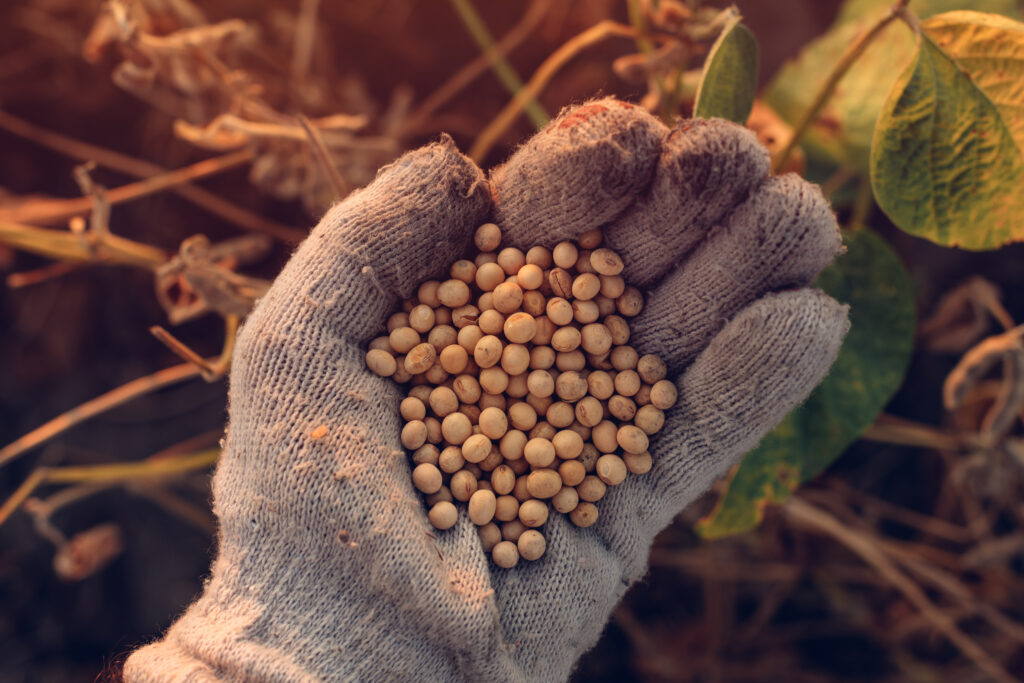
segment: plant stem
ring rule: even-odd
[[[470,0],[450,0],[453,7],[460,17],[465,26],[478,45],[487,56],[491,67],[495,74],[507,90],[515,96],[524,89],[524,84],[518,75],[501,53],[499,52],[489,31]],[[548,123],[549,117],[541,105],[531,96],[525,104],[525,111],[538,130]]]
[[[16,458],[29,450],[46,442],[78,424],[138,397],[200,375],[201,369],[190,363],[186,363],[167,368],[129,382],[95,398],[81,404],[44,424],[4,447],[0,449],[0,467]]]
[[[476,163],[481,163],[498,139],[516,119],[528,101],[543,89],[563,65],[585,48],[612,36],[635,38],[639,33],[631,27],[609,20],[603,20],[570,39],[556,50],[540,65],[524,88],[520,90],[478,137],[469,151],[469,155]]]
[[[549,8],[549,0],[533,0],[518,23],[497,42],[494,51],[482,53],[466,64],[439,87],[417,107],[402,126],[400,132],[400,136],[408,136],[419,131],[425,125],[427,118],[488,69],[495,58],[506,56],[524,40],[546,14]]]
[[[881,17],[876,23],[863,33],[847,48],[819,91],[811,105],[796,125],[792,135],[772,164],[772,173],[783,167],[802,136],[818,115],[831,96],[836,86],[849,69],[863,53],[875,38],[895,19],[906,16],[905,8],[910,0],[898,0],[885,16]]]

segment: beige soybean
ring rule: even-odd
[[[466,461],[472,463],[480,463],[490,454],[492,443],[490,439],[483,434],[474,434],[466,438],[462,445],[462,454]]]
[[[559,268],[568,269],[574,267],[578,258],[578,250],[575,244],[568,241],[564,241],[557,244],[552,251],[552,260]]]
[[[578,457],[582,452],[584,442],[581,436],[571,429],[568,429],[557,432],[551,441],[557,457],[563,460],[570,460]]]
[[[643,382],[652,385],[665,378],[667,370],[666,366],[663,360],[657,356],[652,354],[648,354],[639,358],[636,369]]]
[[[678,396],[677,388],[673,383],[664,379],[662,379],[655,382],[650,390],[650,401],[653,406],[661,410],[668,410],[676,403]]]
[[[413,420],[406,423],[403,427],[401,431],[400,439],[404,447],[411,450],[415,450],[424,444],[427,439],[427,429],[424,421],[418,420]]]
[[[453,390],[445,386],[440,386],[434,388],[430,393],[428,401],[432,412],[437,416],[443,418],[457,411],[459,407],[459,398]]]
[[[639,408],[633,420],[634,424],[642,430],[646,435],[652,435],[660,431],[664,424],[665,420],[664,412],[653,405],[647,405]]]
[[[580,399],[586,395],[588,389],[588,385],[586,379],[576,371],[568,371],[560,374],[555,383],[555,389],[558,396],[562,399],[569,402],[574,402]]]
[[[495,493],[499,495],[505,495],[511,493],[515,484],[515,473],[506,465],[500,464],[491,472],[490,479],[491,485]]]
[[[551,347],[558,352],[568,352],[577,349],[580,345],[582,338],[580,330],[574,327],[566,326],[556,330],[551,339]]]
[[[609,413],[618,420],[623,421],[628,421],[633,420],[637,412],[636,404],[629,398],[618,395],[614,395],[609,400],[607,405]]]
[[[522,311],[535,318],[545,313],[546,303],[546,298],[540,291],[532,290],[530,291],[524,291],[523,298]]]
[[[478,250],[485,252],[496,250],[501,243],[502,235],[500,227],[493,223],[484,223],[477,228],[474,235],[474,243]]]
[[[505,316],[497,310],[483,310],[478,318],[476,324],[485,335],[500,335],[503,331],[505,320]]]
[[[574,314],[572,304],[564,298],[558,297],[552,297],[546,302],[545,312],[548,318],[555,324],[559,326],[567,326],[574,320]]]
[[[495,263],[486,263],[478,266],[475,276],[475,282],[478,288],[485,292],[493,291],[497,286],[505,281],[506,274],[499,264]]]
[[[442,305],[438,296],[438,289],[441,282],[434,280],[423,282],[418,288],[417,293],[417,298],[421,303],[434,309]]]
[[[500,394],[507,389],[509,382],[509,375],[500,367],[491,367],[480,370],[479,379],[480,385],[487,394],[495,395]],[[504,407],[504,400],[502,400],[502,406]]]
[[[439,465],[440,452],[436,445],[428,443],[425,444],[414,450],[412,458],[413,463],[418,465],[424,463]]]
[[[603,498],[607,490],[606,484],[596,475],[587,475],[581,483],[576,488],[578,494],[581,500],[588,502],[595,502]]]
[[[598,320],[600,316],[600,310],[596,302],[592,301],[573,300],[572,305],[574,316],[574,320],[581,324],[589,324]]]
[[[512,542],[507,540],[498,543],[494,546],[491,552],[492,559],[497,566],[508,569],[514,567],[518,563],[519,557],[519,552],[516,545]]]
[[[614,379],[614,384],[616,392],[620,395],[628,397],[632,397],[639,391],[641,384],[641,380],[639,374],[633,370],[626,370],[616,373]]]
[[[537,468],[543,468],[547,467],[553,463],[556,456],[556,451],[554,446],[551,441],[546,438],[532,438],[525,444],[524,451],[524,457],[531,466]]]
[[[563,486],[557,494],[551,499],[552,507],[558,512],[565,514],[570,513],[579,504],[579,497],[577,491],[572,486]]]
[[[471,296],[471,292],[466,282],[455,279],[450,279],[441,283],[438,289],[438,297],[442,305],[454,309],[466,305],[469,301]]]
[[[502,536],[504,540],[515,543],[521,535],[523,533],[528,529],[518,518],[504,523],[501,526]]]
[[[433,308],[424,304],[420,304],[412,309],[409,314],[410,326],[419,333],[427,333],[434,327],[435,321],[435,314]]]
[[[452,475],[448,485],[454,499],[464,502],[468,501],[472,494],[476,492],[478,479],[469,469],[462,469]]]
[[[504,282],[495,287],[493,291],[493,304],[496,310],[502,313],[509,314],[518,310],[523,302],[523,291],[516,283]]]
[[[480,428],[483,435],[490,439],[500,439],[508,431],[508,419],[505,412],[495,407],[489,407],[481,411],[478,422]]]
[[[640,475],[648,472],[652,469],[653,461],[649,452],[638,454],[633,454],[627,453],[622,456],[623,461],[631,473]]]
[[[609,276],[615,276],[620,274],[623,269],[623,262],[620,256],[615,252],[606,248],[599,248],[591,252],[590,257],[590,263],[592,268],[599,274]]]
[[[580,332],[581,336],[581,345],[586,352],[592,354],[600,354],[608,352],[612,346],[612,341],[610,332],[605,326],[599,323],[591,323],[583,326]]]
[[[525,370],[519,373],[512,373],[503,363],[503,368],[509,375],[509,383],[505,392],[508,397],[518,399],[522,399],[528,394],[527,377]]]
[[[560,476],[557,471],[550,469],[536,469],[527,476],[526,489],[532,497],[540,499],[547,499],[552,497],[562,488],[562,481]]]
[[[441,471],[447,474],[453,474],[461,469],[465,466],[466,462],[462,454],[461,448],[457,446],[449,446],[440,451],[437,460],[437,465]]]
[[[416,466],[413,471],[412,476],[413,484],[417,489],[426,494],[431,494],[440,490],[443,483],[443,479],[441,471],[435,465],[427,463],[423,463]]]
[[[501,532],[499,528],[495,523],[492,522],[478,528],[477,532],[481,542],[484,552],[491,552],[495,545],[501,541]]]
[[[608,485],[617,485],[623,482],[628,472],[627,467],[623,460],[619,456],[612,454],[605,454],[598,459],[595,468],[595,472],[602,482]]]
[[[615,424],[608,420],[604,420],[592,428],[591,437],[591,441],[594,447],[602,453],[612,453],[618,448],[617,437],[618,429]]]
[[[517,460],[523,457],[526,443],[528,442],[528,436],[518,428],[509,431],[500,439],[499,449],[502,455],[508,460]]]
[[[482,390],[476,377],[469,374],[461,374],[455,378],[452,385],[452,389],[462,403],[470,404],[475,403],[481,398]]]
[[[526,253],[526,262],[537,266],[545,270],[550,268],[552,264],[552,256],[551,251],[544,247],[539,245],[530,248]]]
[[[506,338],[511,342],[515,344],[524,344],[530,342],[534,337],[537,331],[537,320],[527,312],[517,312],[509,316],[503,323],[503,331]]]
[[[460,412],[456,412],[445,416],[441,423],[441,429],[444,440],[453,445],[462,445],[472,433],[472,424],[467,416]]]
[[[634,425],[625,425],[619,428],[616,438],[619,445],[628,453],[642,453],[648,451],[649,440],[647,434],[642,430]]]
[[[474,262],[465,259],[461,259],[452,264],[449,274],[452,279],[460,280],[465,283],[470,284],[475,283],[475,274],[477,267]]]
[[[510,522],[518,519],[520,503],[513,495],[504,494],[497,497],[494,518],[502,522]]]
[[[633,317],[639,314],[643,308],[643,296],[637,288],[628,286],[620,296],[616,300],[616,305],[620,314],[627,317]]]
[[[583,528],[592,526],[597,522],[598,516],[598,510],[596,506],[589,502],[581,502],[570,514],[570,520],[577,526]]]
[[[426,407],[420,399],[409,396],[402,400],[399,408],[401,416],[406,420],[422,420],[426,415]]]
[[[524,401],[510,405],[508,409],[508,421],[516,430],[528,430],[533,428],[537,422],[537,414],[533,407]]]
[[[403,326],[396,329],[389,334],[389,342],[392,348],[396,353],[405,354],[421,342],[419,333],[411,327]]]
[[[581,483],[587,474],[586,468],[580,460],[568,460],[559,464],[558,471],[564,485],[568,487],[574,487]]]
[[[592,273],[582,273],[574,278],[571,289],[572,293],[574,299],[585,301],[592,299],[600,292],[600,280],[598,276]]]
[[[488,490],[477,490],[470,498],[468,502],[468,515],[471,521],[479,527],[490,522],[494,517],[496,506],[496,498],[493,492]]]
[[[434,527],[441,530],[451,529],[456,523],[458,518],[458,511],[452,502],[442,501],[433,505],[428,514],[429,520]]]
[[[461,346],[457,344],[445,346],[439,355],[439,362],[444,371],[450,374],[457,374],[461,373],[466,369],[469,358],[467,351]]]
[[[543,555],[546,549],[546,541],[543,535],[534,529],[528,529],[522,533],[517,541],[517,548],[521,558],[528,561],[536,561]]]
[[[562,428],[570,426],[575,418],[573,405],[560,401],[551,404],[545,414],[545,420],[552,426],[556,428]]]
[[[390,333],[397,329],[408,326],[409,321],[407,312],[397,312],[390,316],[387,322],[386,329]]]
[[[548,520],[549,514],[549,509],[546,503],[535,499],[530,499],[520,504],[518,515],[520,521],[527,527],[535,528],[543,525]]]

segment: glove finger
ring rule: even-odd
[[[676,382],[679,400],[666,414],[665,428],[651,439],[652,470],[645,475],[628,477],[622,485],[612,488],[600,504],[598,528],[613,550],[627,562],[626,576],[635,579],[644,573],[648,545],[679,511],[711,487],[712,482],[750,450],[821,382],[837,355],[848,328],[847,308],[815,288],[768,294],[741,311],[715,338]]]
[[[630,342],[637,349],[662,356],[672,376],[677,373],[698,354],[737,312],[762,295],[779,289],[806,286],[842,249],[840,236],[834,215],[819,189],[793,174],[769,179],[701,243],[692,255],[649,294],[645,308],[631,326],[635,330]]]
[[[551,245],[608,222],[625,210],[650,183],[668,128],[642,108],[611,98],[605,98],[565,109],[558,118],[520,147],[506,163],[491,172],[496,222],[503,230],[508,244],[524,247],[540,244]]]
[[[696,247],[707,232],[769,176],[769,157],[767,151],[750,130],[720,119],[685,121],[674,129],[665,142],[649,191],[640,197],[637,202],[605,229],[605,243],[621,255],[628,268],[629,282],[640,287],[649,287],[658,281]]]
[[[328,330],[334,335],[361,341],[382,328],[398,299],[410,296],[421,281],[440,274],[440,270],[465,253],[477,225],[486,220],[490,210],[489,193],[483,174],[473,162],[461,154],[447,135],[441,141],[410,152],[380,170],[374,182],[332,207],[301,245],[250,316],[239,343],[268,326]]]

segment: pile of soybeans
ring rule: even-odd
[[[642,293],[624,283],[622,258],[601,245],[601,231],[589,231],[549,249],[537,245],[524,252],[511,246],[500,250],[501,228],[491,222],[477,228],[474,241],[479,251],[474,260],[458,260],[450,266],[448,281],[426,281],[387,323],[388,334],[372,340],[365,361],[372,372],[410,386],[398,409],[406,421],[400,440],[411,453],[413,485],[424,494],[430,522],[441,531],[455,526],[459,513],[454,502],[466,503],[483,545],[496,565],[506,568],[541,558],[547,547],[541,529],[553,508],[581,527],[593,526],[599,515],[595,503],[630,474],[644,474],[652,468],[647,438],[663,428],[665,411],[676,402],[676,387],[665,378],[666,366],[656,355],[640,355],[630,344],[628,319],[641,313]]]

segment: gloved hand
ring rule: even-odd
[[[564,680],[581,654],[596,643],[613,608],[630,585],[643,577],[653,536],[812,391],[834,360],[848,326],[845,307],[806,285],[842,249],[835,219],[818,189],[795,176],[768,177],[768,155],[747,130],[720,120],[687,120],[671,130],[639,108],[607,98],[567,110],[487,177],[447,139],[409,153],[381,170],[373,183],[331,209],[286,266],[240,332],[230,380],[230,419],[226,444],[213,481],[214,510],[220,522],[219,551],[203,593],[159,642],[136,651],[125,664],[127,681],[286,680]],[[549,550],[540,560],[503,571],[489,564],[474,527],[463,512],[453,530],[435,533],[411,484],[409,459],[399,445],[401,388],[364,368],[365,342],[383,330],[388,314],[424,280],[442,276],[448,264],[468,252],[475,227],[491,219],[513,246],[551,245],[593,227],[604,227],[605,243],[623,255],[626,281],[648,290],[645,311],[631,322],[633,347],[663,357],[680,396],[652,444],[653,470],[608,490],[596,525],[582,530],[556,514],[544,526]],[[310,436],[321,424],[329,429],[323,439]]]

